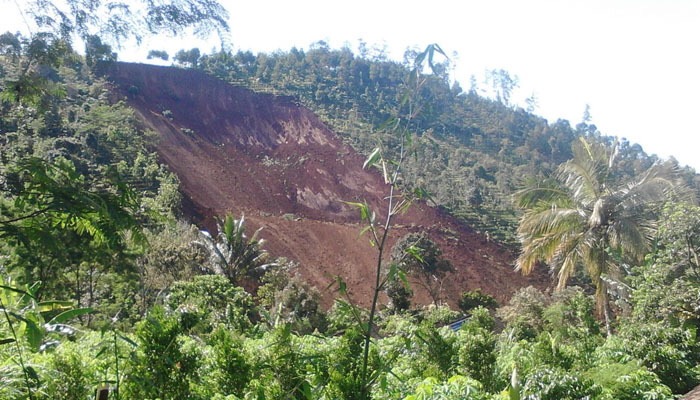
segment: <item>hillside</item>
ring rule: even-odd
[[[346,280],[352,296],[361,304],[368,305],[370,288],[366,278],[373,272],[375,252],[366,239],[358,236],[361,229],[358,213],[342,201],[364,200],[378,210],[386,188],[378,175],[361,169],[364,158],[346,144],[311,112],[289,97],[277,97],[230,85],[197,71],[171,68],[119,63],[109,72],[115,88],[136,111],[143,125],[158,133],[157,151],[161,158],[179,178],[184,201],[184,213],[198,223],[212,229],[214,216],[231,212],[236,215],[245,214],[252,228],[263,227],[262,236],[267,242],[266,247],[274,256],[283,256],[298,262],[300,275],[317,288],[324,289],[338,274]],[[524,277],[514,272],[512,266],[514,255],[438,209],[420,203],[397,221],[397,229],[393,231],[393,240],[410,232],[425,231],[438,243],[456,270],[443,281],[444,297],[453,304],[463,290],[480,288],[503,302],[518,288],[529,285],[546,286],[547,276]],[[428,295],[414,284],[417,302],[428,303]],[[323,296],[327,306],[335,294],[325,291]]]
[[[675,399],[700,384],[700,262],[700,210],[686,189],[697,189],[698,174],[645,155],[640,146],[604,136],[588,123],[549,122],[529,112],[461,90],[442,73],[405,80],[409,66],[325,49],[264,55],[222,53],[190,61],[191,70],[111,63],[116,55],[92,35],[85,59],[74,53],[63,25],[60,34],[0,34],[0,169],[0,307],[5,312],[0,325],[0,399],[83,399],[93,396],[135,399],[297,398],[312,399],[499,398],[519,393],[524,398]],[[398,130],[381,128],[387,116],[406,117],[400,124],[420,147],[405,167],[398,186],[420,185],[432,193],[430,205],[418,204],[398,221],[392,241],[409,232],[428,232],[457,269],[440,284],[452,306],[462,290],[479,287],[501,300],[498,309],[471,309],[472,304],[495,305],[483,296],[459,304],[472,315],[457,331],[443,327],[461,314],[446,307],[363,311],[344,303],[324,310],[338,293],[325,289],[323,303],[300,280],[305,279],[323,291],[338,273],[360,305],[366,305],[375,258],[357,214],[344,200],[369,202],[376,209],[386,195],[385,179],[360,167],[369,151],[379,145],[390,159]],[[270,253],[298,261],[300,278],[291,279],[286,270],[265,276],[257,292],[241,274],[259,266],[259,242],[241,243],[227,217],[228,247],[215,251],[183,216],[211,230],[214,215],[246,215],[248,233],[260,227]],[[526,279],[512,271],[514,241],[516,226],[527,267],[544,274]],[[553,270],[561,281],[575,273],[562,291],[541,291],[551,282],[542,270]],[[243,260],[228,258],[245,245]],[[420,99],[403,101],[407,92],[420,94]],[[420,304],[429,301],[416,283]],[[415,119],[413,105],[426,105]]]

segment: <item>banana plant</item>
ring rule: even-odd
[[[40,286],[39,282],[23,288],[17,287],[10,278],[4,278],[0,287],[0,307],[7,327],[0,326],[0,345],[14,345],[16,350],[16,357],[15,361],[21,369],[24,379],[28,398],[34,400],[32,388],[39,379],[38,374],[32,366],[26,364],[23,349],[22,341],[25,341],[31,351],[38,352],[57,346],[60,342],[56,338],[61,335],[74,335],[77,329],[65,323],[78,316],[92,312],[91,308],[75,308],[72,301],[37,301],[36,294]]]

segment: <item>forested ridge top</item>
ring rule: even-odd
[[[568,120],[558,120],[551,123],[535,114],[533,103],[524,108],[510,103],[510,96],[517,82],[504,70],[490,71],[487,84],[492,86],[495,99],[480,96],[477,83],[473,81],[467,90],[449,76],[450,60],[436,64],[436,70],[418,95],[424,107],[412,123],[414,130],[426,139],[416,155],[406,166],[407,180],[425,188],[437,203],[479,230],[508,245],[516,245],[514,234],[517,219],[511,196],[514,191],[524,186],[531,180],[549,176],[557,166],[572,157],[571,146],[581,136],[612,144],[616,141],[622,165],[620,173],[632,175],[660,161],[656,156],[647,154],[640,145],[601,133],[582,109],[582,120],[573,126]],[[223,80],[258,91],[291,96],[311,109],[338,134],[360,152],[367,154],[382,140],[378,133],[395,110],[400,108],[401,96],[399,89],[404,82],[416,51],[407,51],[404,62],[391,61],[381,54],[354,54],[349,48],[331,49],[323,42],[318,42],[307,51],[296,49],[272,53],[224,52],[200,55],[195,49],[180,53],[174,60],[181,66],[201,69]],[[699,179],[694,170],[685,166],[685,175],[690,185],[697,188]]]

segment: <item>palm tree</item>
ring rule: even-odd
[[[232,215],[228,215],[222,220],[217,218],[218,235],[214,238],[208,231],[200,231],[200,240],[194,242],[206,250],[209,257],[205,265],[207,269],[216,274],[226,276],[233,284],[237,284],[241,278],[256,273],[260,273],[275,265],[274,263],[265,263],[270,255],[262,247],[264,240],[258,239],[258,235],[262,228],[257,230],[249,240],[245,234],[245,220],[244,216],[237,220]]]
[[[541,260],[546,263],[557,278],[557,289],[563,289],[579,267],[583,267],[595,286],[598,311],[604,316],[608,333],[610,333],[610,319],[607,295],[610,283],[618,283],[622,275],[621,266],[623,262],[641,262],[650,249],[650,245],[655,229],[655,215],[671,193],[681,186],[676,183],[677,169],[670,163],[657,163],[636,176],[626,176],[616,168],[617,146],[610,147],[600,143],[587,141],[583,138],[573,146],[574,158],[561,165],[553,177],[539,185],[521,191],[515,196],[519,206],[525,209],[517,231],[522,247],[521,253],[516,262],[516,269],[528,275]]]

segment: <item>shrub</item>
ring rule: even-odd
[[[146,319],[137,324],[136,331],[139,347],[136,355],[131,361],[131,375],[124,386],[126,398],[142,398],[185,399],[190,397],[190,382],[198,380],[197,372],[200,362],[200,358],[195,346],[184,346],[181,328],[178,320],[175,316],[167,315],[161,307],[155,307],[150,312]]]
[[[678,327],[670,327],[662,323],[648,323],[644,324],[632,324],[624,325],[617,336],[610,337],[599,350],[600,359],[624,363],[635,359],[640,360],[642,364],[659,377],[662,383],[669,387],[673,393],[678,394],[686,393],[700,382],[699,372],[697,366],[700,361],[700,351],[698,343],[695,341],[694,332]]]
[[[251,297],[243,288],[232,285],[226,277],[218,275],[197,276],[191,281],[178,281],[173,284],[165,302],[169,310],[179,313],[181,322],[184,329],[202,333],[209,333],[218,324],[224,324],[227,328],[241,332],[248,330],[252,325],[250,319],[253,312],[253,302]]]
[[[522,389],[523,400],[569,400],[593,398],[601,393],[601,389],[591,381],[563,371],[561,370],[544,367],[538,369],[527,377]]]
[[[482,383],[487,389],[495,389],[495,371],[497,355],[496,350],[496,336],[492,331],[494,323],[493,319],[485,308],[479,308],[474,311],[472,318],[464,324],[458,333],[458,337],[456,346],[458,347],[459,371],[462,374],[475,379]]]
[[[465,313],[468,314],[474,309],[478,307],[482,307],[490,309],[494,308],[498,306],[498,304],[494,297],[491,296],[482,292],[481,293],[481,289],[475,289],[477,290],[463,292],[459,300],[458,304],[459,308]]]
[[[662,400],[674,398],[669,387],[662,384],[658,376],[635,362],[630,362],[626,363],[612,363],[594,367],[584,375],[602,387],[601,400],[624,400],[655,399]]]
[[[219,327],[212,334],[210,338],[210,344],[212,347],[212,353],[210,359],[212,366],[211,377],[214,382],[217,394],[243,396],[245,387],[252,376],[252,371],[243,351],[243,342],[231,332],[223,327]]]

